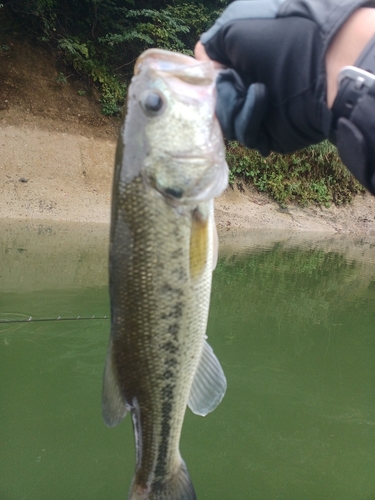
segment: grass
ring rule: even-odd
[[[251,184],[259,191],[269,194],[272,198],[282,206],[292,202],[305,206],[311,204],[323,205],[327,207],[333,203],[339,205],[351,202],[354,196],[365,190],[345,167],[342,163],[334,146],[327,141],[320,144],[308,147],[293,154],[283,155],[272,153],[265,159],[256,152],[248,149],[235,142],[228,142],[227,147],[227,159],[230,170],[229,184],[241,181]]]

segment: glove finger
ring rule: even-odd
[[[270,151],[268,141],[264,135],[263,130],[263,125],[268,109],[268,95],[266,85],[259,83],[255,83],[249,87],[244,101],[241,108],[234,121],[235,136],[239,142],[251,149],[258,149],[263,156],[267,156]]]
[[[266,138],[263,132],[263,123],[267,113],[268,107],[268,94],[266,86],[260,83],[253,84],[247,89],[238,73],[232,69],[227,69],[220,72],[216,81],[217,97],[216,110],[216,114],[225,137],[230,140],[237,140],[247,147],[258,149],[263,156],[267,156],[270,151],[269,142]]]
[[[240,77],[236,71],[232,69],[227,69],[219,72],[216,81],[217,98],[216,107],[216,115],[219,121],[223,133],[227,139],[232,140],[236,139],[234,127],[234,119],[241,107],[245,99],[246,93],[246,89]]]

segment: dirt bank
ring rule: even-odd
[[[119,121],[101,115],[97,92],[66,74],[52,54],[45,50],[16,40],[6,41],[10,50],[0,51],[0,181],[1,188],[0,209],[2,218],[29,219],[39,219],[63,221],[98,222],[108,223],[109,219],[111,182],[115,144]],[[216,202],[216,218],[219,229],[260,228],[305,231],[322,231],[334,233],[364,233],[375,236],[375,199],[368,195],[357,197],[353,204],[342,208],[292,207],[282,209],[266,197],[251,189],[235,187],[228,189]],[[61,83],[61,74],[67,77],[66,83]]]

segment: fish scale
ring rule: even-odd
[[[125,267],[121,254],[112,255],[112,261],[118,258],[122,264],[120,283],[114,285],[122,300],[121,307],[127,319],[121,326],[121,331],[113,346],[116,356],[115,364],[118,368],[120,380],[126,382],[125,400],[131,401],[136,398],[141,411],[146,400],[148,404],[147,411],[140,416],[142,432],[142,451],[137,467],[136,482],[146,485],[154,466],[154,482],[162,481],[168,468],[170,474],[180,466],[178,443],[189,390],[203,341],[198,324],[206,322],[205,312],[208,308],[207,299],[211,282],[209,270],[197,283],[188,281],[188,267],[190,263],[190,231],[191,213],[181,216],[175,209],[171,209],[160,195],[146,191],[141,177],[128,186],[129,193],[123,197],[129,202],[123,205],[125,223],[131,228],[138,227],[141,219],[147,221],[142,232],[134,232],[132,259]],[[156,231],[154,221],[157,217],[160,227],[169,228],[169,238],[162,232]],[[148,215],[133,208],[147,203]],[[175,410],[173,428],[177,431],[171,435],[171,421],[172,405]],[[164,346],[170,341],[177,351],[172,354]],[[129,383],[133,373],[138,372],[134,385]],[[132,333],[125,338],[122,334],[122,328]],[[141,379],[135,363],[142,366]],[[133,316],[136,324],[140,324],[141,331],[133,326]],[[170,366],[170,360],[176,361],[177,367]],[[155,266],[154,272],[143,272]],[[147,352],[154,348],[157,355]],[[134,203],[133,198],[139,198],[138,204]],[[177,355],[184,353],[183,361]],[[185,275],[185,280],[181,280],[181,274]],[[136,344],[138,351],[133,348]],[[176,370],[180,376],[176,377]]]
[[[165,76],[157,73],[158,63],[172,57],[175,67],[191,73],[192,58],[151,49],[145,53],[143,68],[139,66],[129,91],[128,112],[118,146],[113,187],[110,257],[111,333],[103,385],[103,415],[107,426],[117,425],[129,411],[132,416],[136,445],[136,469],[129,496],[130,500],[194,500],[196,496],[188,473],[179,451],[179,442],[187,403],[195,413],[203,415],[215,408],[225,394],[226,382],[221,367],[205,340],[214,256],[213,196],[211,192],[204,200],[200,199],[201,190],[209,190],[211,181],[215,192],[223,185],[222,176],[227,176],[227,167],[219,149],[215,146],[209,154],[193,141],[189,146],[185,166],[181,162],[181,152],[186,146],[186,136],[179,138],[184,129],[181,116],[183,106],[188,106],[189,124],[194,111],[186,98],[179,102],[175,80],[169,88],[170,69]],[[158,124],[167,131],[174,118],[179,120],[176,135],[167,134],[165,144],[160,138],[153,147],[152,134]],[[166,108],[160,117],[142,109],[142,102],[157,102],[161,95]],[[196,77],[200,96],[207,79]],[[221,133],[211,123],[205,134]],[[210,68],[199,68],[205,75]],[[138,126],[140,135],[134,136]],[[153,99],[146,100],[150,92]],[[218,181],[213,179],[219,173]]]

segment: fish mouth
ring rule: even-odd
[[[145,51],[137,59],[134,70],[135,75],[139,74],[145,64],[156,71],[172,75],[188,83],[203,85],[211,84],[215,81],[216,73],[212,61],[201,61],[186,55],[174,52],[153,48]]]

